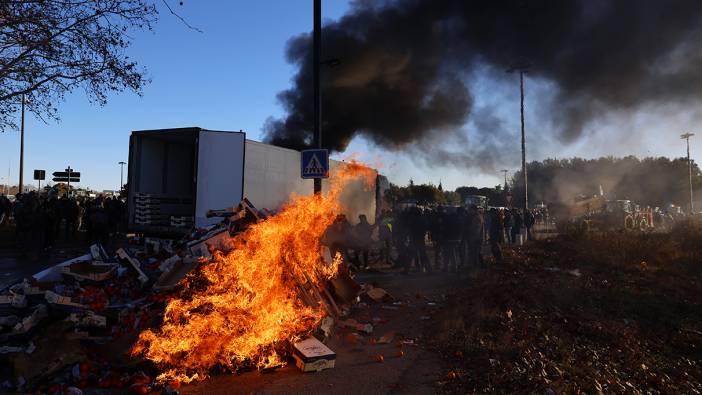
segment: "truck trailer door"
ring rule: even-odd
[[[220,222],[222,218],[206,218],[207,211],[211,209],[221,209],[237,205],[243,199],[243,187],[245,144],[245,133],[239,132],[226,132],[202,130],[199,135],[197,169],[197,186],[195,220],[195,225],[199,227],[208,226]]]

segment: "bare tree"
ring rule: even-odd
[[[67,94],[80,87],[84,89],[89,100],[102,105],[106,103],[108,92],[130,90],[141,95],[141,88],[148,82],[144,70],[128,57],[125,52],[131,42],[130,32],[137,30],[150,30],[157,19],[157,8],[152,2],[143,0],[2,0],[0,4],[0,131],[16,127],[14,119],[23,94],[26,98],[27,109],[41,119],[58,119],[57,103]]]

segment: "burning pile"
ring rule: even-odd
[[[215,251],[214,258],[188,279],[182,292],[168,303],[160,329],[143,331],[131,352],[135,355],[143,355],[165,371],[157,378],[161,381],[176,380],[186,382],[205,378],[212,367],[220,366],[233,370],[243,365],[252,365],[262,369],[283,363],[281,356],[288,353],[290,344],[313,331],[326,314],[321,306],[305,302],[301,283],[308,282],[319,287],[336,275],[342,258],[336,256],[331,264],[324,262],[321,252],[320,238],[341,209],[338,198],[346,182],[357,177],[363,177],[370,182],[375,173],[354,161],[339,168],[332,176],[329,190],[325,195],[293,197],[292,202],[271,218],[251,226],[244,232],[231,239],[233,249],[229,252]]]

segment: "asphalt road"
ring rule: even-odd
[[[84,254],[88,252],[88,247],[83,243],[79,241],[73,242],[59,242],[57,246],[49,252],[44,252],[33,258],[22,254],[13,246],[10,246],[6,239],[0,246],[0,289],[3,289],[23,279],[41,271],[55,264]]]
[[[462,280],[455,275],[447,274],[417,274],[405,275],[393,273],[381,274],[360,274],[356,279],[362,283],[373,283],[389,292],[399,304],[387,303],[376,303],[354,309],[350,316],[360,322],[375,322],[373,333],[362,337],[357,342],[347,329],[337,329],[326,344],[337,353],[335,368],[319,372],[303,373],[291,363],[273,373],[248,372],[241,374],[220,374],[199,383],[181,386],[181,394],[280,394],[284,393],[305,394],[390,394],[395,393],[432,394],[436,392],[435,383],[445,375],[441,367],[439,356],[430,350],[424,340],[425,331],[434,314],[440,309],[445,295],[460,286]],[[371,338],[377,339],[394,331],[396,339],[389,344],[372,344]],[[417,345],[403,345],[401,349],[397,344],[401,338],[414,341]],[[377,355],[383,355],[383,362],[377,362]],[[404,353],[399,356],[400,349]]]

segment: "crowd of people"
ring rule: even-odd
[[[360,215],[358,224],[352,226],[345,215],[339,215],[324,235],[322,243],[328,246],[332,255],[339,254],[356,269],[369,268],[371,255],[407,273],[412,270],[419,272],[446,271],[457,272],[465,268],[474,268],[484,266],[483,247],[488,245],[490,252],[498,262],[502,259],[502,244],[522,243],[522,238],[531,239],[533,227],[537,220],[534,212],[528,210],[524,214],[520,209],[491,208],[486,212],[477,206],[459,207],[440,206],[432,209],[411,205],[406,207],[383,211],[374,225],[369,224],[366,215]],[[433,260],[429,256],[428,245],[433,251]]]
[[[345,215],[338,215],[323,237],[322,243],[328,246],[332,255],[340,254],[354,269],[368,269],[372,259],[390,264],[406,273],[414,270],[419,272],[446,271],[457,272],[466,268],[476,268],[486,265],[483,257],[484,249],[498,261],[502,260],[502,245],[520,243],[523,237],[532,239],[532,229],[537,220],[535,212],[516,209],[492,208],[486,211],[473,205],[466,207],[440,206],[433,208],[423,208],[416,205],[409,205],[392,210],[383,210],[373,225],[364,214],[359,215],[357,224],[352,225]],[[0,194],[0,227],[14,220],[17,247],[24,253],[37,253],[52,250],[57,240],[109,244],[110,236],[125,230],[126,202],[115,197],[75,198],[41,195],[31,192],[18,195],[13,202]],[[428,257],[431,251],[434,259]]]
[[[108,245],[110,236],[122,230],[124,226],[126,206],[122,200],[115,197],[63,197],[59,198],[54,194],[38,194],[33,192],[18,194],[12,203],[6,196],[0,196],[0,226],[6,226],[13,220],[17,246],[23,253],[35,254],[51,250],[58,239],[70,242],[83,241],[90,243],[100,242],[104,245]]]

